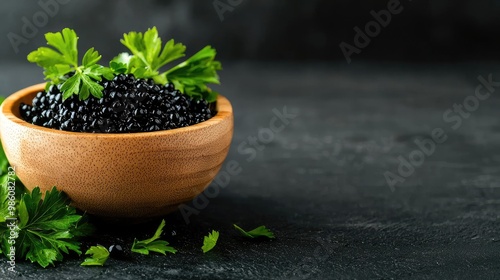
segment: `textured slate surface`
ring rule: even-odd
[[[500,80],[500,74],[493,65],[479,64],[439,65],[394,65],[354,64],[350,66],[319,64],[240,64],[226,64],[221,91],[232,101],[235,112],[235,137],[228,159],[237,161],[242,169],[239,175],[231,177],[231,183],[187,224],[179,212],[167,216],[166,238],[180,251],[175,255],[138,256],[128,260],[109,260],[105,267],[84,268],[79,265],[83,258],[73,257],[53,268],[43,269],[29,263],[18,263],[18,279],[403,279],[495,279],[500,275],[500,234],[498,217],[500,212],[500,141],[498,93],[479,103],[479,107],[455,130],[442,114],[474,93],[480,75],[486,77],[491,73],[494,80]],[[448,137],[412,174],[391,190],[384,177],[385,171],[398,172],[399,156],[407,158],[417,147],[414,141],[429,138],[433,128],[442,128]],[[118,237],[126,244],[136,237],[144,237],[153,232],[159,219],[142,225],[129,225],[122,228],[100,223],[98,234],[87,242],[108,245]],[[284,110],[298,116],[250,159],[250,150],[237,150],[250,137],[264,137],[274,116],[273,109]],[[41,79],[33,67],[1,65],[0,88],[3,95]],[[272,241],[254,241],[242,239],[232,228],[232,222],[249,229],[264,224],[275,232],[277,239]],[[200,249],[203,236],[211,229],[221,230],[218,247],[203,255]],[[15,278],[2,264],[0,278]],[[29,80],[21,80],[22,74],[30,76]]]

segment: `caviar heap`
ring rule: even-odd
[[[139,132],[146,132],[166,130],[193,125],[211,118],[216,113],[211,110],[208,102],[202,99],[193,99],[186,95],[180,93],[172,84],[158,85],[149,79],[137,79],[132,75],[119,74],[112,80],[103,80],[101,83],[104,88],[102,98],[91,97],[83,101],[74,95],[63,101],[60,89],[56,86],[51,86],[47,92],[39,92],[33,100],[33,105],[21,104],[20,113],[24,120],[33,124],[49,128],[78,132],[116,133]]]

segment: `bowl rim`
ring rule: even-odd
[[[21,126],[40,131],[44,133],[61,135],[82,137],[117,138],[117,137],[124,138],[151,137],[166,136],[176,134],[185,133],[210,127],[215,125],[229,118],[233,118],[233,112],[231,104],[227,98],[219,94],[216,102],[217,110],[217,114],[211,118],[203,122],[189,126],[167,130],[163,130],[151,132],[116,133],[101,133],[75,132],[59,130],[47,128],[29,123],[14,114],[13,111],[14,107],[20,105],[20,99],[28,95],[45,90],[46,83],[40,83],[22,89],[12,94],[6,98],[0,107],[0,114],[10,122]]]

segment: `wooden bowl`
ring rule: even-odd
[[[217,114],[209,120],[195,125],[166,131],[119,134],[69,132],[45,128],[28,123],[20,118],[19,107],[21,101],[29,105],[36,94],[44,89],[44,84],[38,84],[21,90],[8,97],[0,108],[0,136],[7,158],[16,171],[17,175],[30,191],[37,186],[44,192],[54,186],[63,191],[70,197],[74,206],[89,213],[103,217],[122,218],[137,218],[161,216],[175,210],[179,204],[190,201],[207,187],[218,172],[227,155],[233,134],[233,115],[231,103],[223,95],[217,98]]]

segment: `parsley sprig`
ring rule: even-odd
[[[89,225],[84,223],[80,223],[82,216],[77,214],[75,209],[69,205],[69,199],[64,193],[59,191],[54,187],[45,193],[45,197],[43,200],[41,190],[37,186],[31,193],[27,192],[22,195],[17,206],[17,222],[15,244],[7,244],[7,238],[6,234],[11,234],[6,221],[0,223],[0,237],[3,242],[0,245],[5,256],[7,257],[8,248],[13,245],[16,247],[16,257],[21,258],[35,262],[44,267],[52,265],[57,261],[62,261],[63,257],[63,253],[67,255],[71,251],[81,255],[80,244],[76,239],[77,237],[89,234]],[[2,192],[1,202],[6,200],[5,192]],[[5,189],[5,184],[1,186]]]
[[[203,98],[210,102],[216,101],[218,93],[211,89],[207,84],[220,84],[219,77],[217,71],[222,69],[220,62],[215,60],[216,50],[210,46],[207,46],[186,60],[167,70],[160,70],[167,65],[185,56],[186,46],[171,39],[164,44],[158,34],[156,27],[152,27],[145,32],[131,32],[124,34],[121,42],[130,52],[121,53],[109,62],[109,68],[98,64],[102,57],[93,47],[87,50],[80,64],[78,54],[78,38],[74,30],[67,28],[55,33],[47,33],[45,37],[49,47],[40,47],[28,55],[28,61],[35,63],[44,69],[45,78],[48,82],[46,90],[53,85],[60,86],[64,100],[74,95],[78,95],[81,100],[87,99],[91,95],[100,99],[103,95],[103,86],[99,83],[104,79],[112,80],[116,74],[132,74],[137,78],[153,79],[157,84],[173,83],[179,91],[193,98]]]
[[[98,246],[92,246],[87,250],[85,254],[87,255],[91,255],[91,256],[85,259],[81,264],[81,266],[103,266],[109,257],[110,253],[109,252],[106,248],[101,245],[96,245]]]
[[[81,66],[79,65],[78,52],[78,38],[75,31],[66,27],[61,32],[51,33],[47,33],[45,36],[48,45],[53,48],[41,47],[32,52],[28,56],[28,61],[35,63],[44,69],[45,78],[49,81],[47,84],[47,88],[53,85],[61,85],[61,90],[63,93],[63,99],[66,99],[75,94],[82,100],[86,99],[91,95],[101,99],[102,95],[103,86],[99,84],[103,77],[107,79],[112,79],[114,75],[111,69],[98,64],[102,56],[93,48],[89,48],[83,57]]]
[[[167,42],[162,49],[162,41],[155,26],[144,33],[136,32],[129,32],[119,41],[130,50],[132,54],[129,58],[127,67],[127,71],[139,78],[153,78],[159,75],[159,69],[170,62],[184,56],[186,48],[183,44],[177,43],[172,39]],[[126,57],[126,53],[122,54],[122,58]]]
[[[216,54],[216,50],[209,46],[207,46],[185,61],[163,73],[156,79],[161,81],[172,82],[178,90],[192,97],[205,99],[209,102],[215,101],[217,97],[217,93],[209,88],[206,84],[219,84],[219,76],[217,75],[217,71],[222,69],[220,62],[214,60]]]
[[[150,251],[159,253],[165,255],[167,252],[175,254],[177,250],[169,245],[168,241],[160,240],[159,239],[163,231],[163,227],[165,226],[165,220],[162,220],[154,235],[150,238],[145,240],[139,241],[135,239],[131,249],[132,252],[148,255]]]
[[[266,237],[270,239],[274,239],[275,237],[273,233],[268,229],[264,226],[260,226],[250,231],[246,231],[237,225],[233,223],[234,228],[239,231],[242,236],[249,238],[253,238]]]
[[[139,32],[132,32],[125,34],[121,41],[123,45],[127,47],[131,53],[123,53],[114,58],[110,64],[111,68],[117,73],[128,73],[132,74],[137,78],[149,78],[154,79],[156,83],[160,84],[173,83],[178,90],[187,95],[196,98],[203,98],[210,102],[214,102],[217,97],[217,93],[208,87],[208,84],[220,84],[219,77],[217,71],[222,69],[220,62],[215,60],[216,50],[210,46],[207,46],[183,62],[163,72],[159,69],[167,64],[185,56],[186,47],[180,43],[175,43],[174,39],[169,40],[162,48],[162,41],[155,26],[143,33]]]
[[[203,245],[201,248],[203,252],[204,253],[205,253],[211,250],[216,246],[219,236],[219,232],[214,230],[211,230],[213,231],[206,236],[205,236],[203,241]]]

